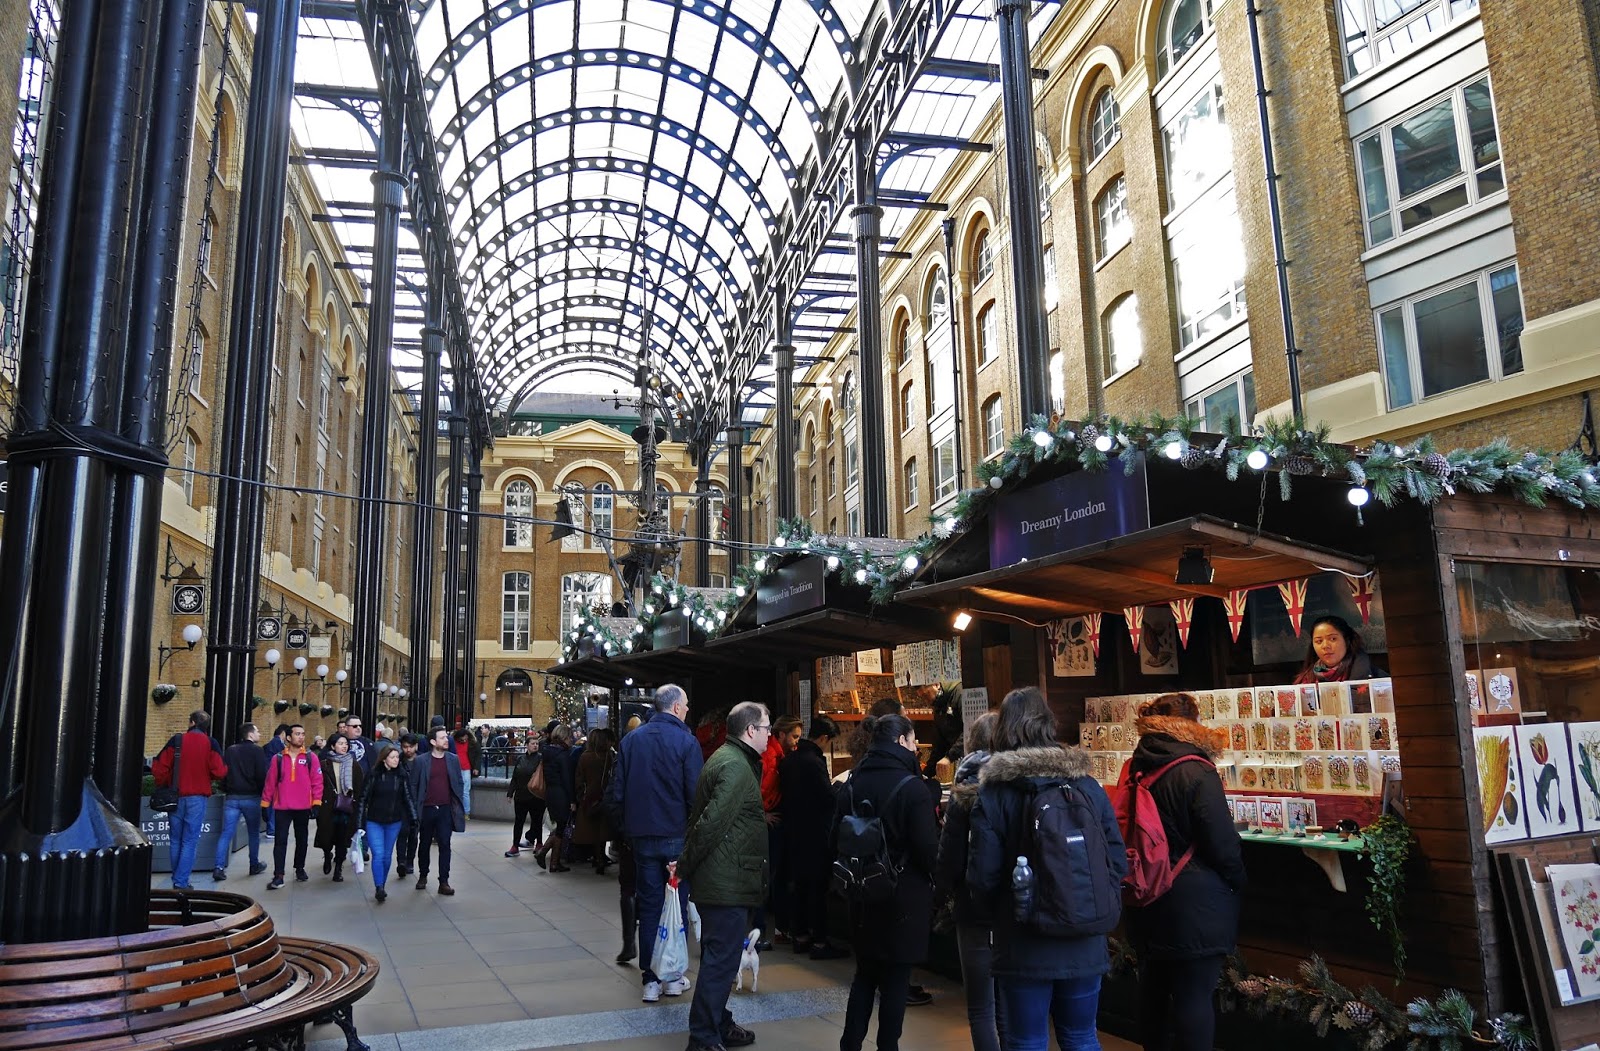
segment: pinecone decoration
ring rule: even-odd
[[[1284,459],[1283,464],[1285,471],[1292,475],[1305,476],[1315,473],[1317,466],[1315,460],[1309,457],[1297,455],[1290,455]]]
[[[1081,429],[1079,438],[1082,445],[1087,446],[1091,446],[1099,434],[1099,430],[1094,424],[1085,424]]]
[[[1204,450],[1191,445],[1184,449],[1180,459],[1182,466],[1189,469],[1195,469],[1206,463],[1209,459],[1209,454]]]
[[[1251,977],[1244,979],[1237,983],[1236,988],[1239,993],[1249,999],[1254,1000],[1260,999],[1266,995],[1267,987],[1265,983],[1257,978]]]
[[[1445,480],[1450,476],[1452,468],[1447,458],[1442,454],[1435,452],[1427,455],[1423,461],[1423,467],[1426,472],[1441,480]]]
[[[1353,1000],[1345,1003],[1341,1010],[1348,1019],[1357,1026],[1365,1027],[1371,1024],[1375,1017],[1374,1011],[1362,1001]]]

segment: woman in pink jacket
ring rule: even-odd
[[[271,759],[262,800],[263,807],[274,809],[277,833],[274,843],[274,875],[267,889],[278,889],[283,887],[289,830],[292,825],[296,841],[295,860],[295,879],[303,882],[309,878],[305,866],[308,844],[309,820],[313,809],[322,803],[323,777],[320,761],[305,750],[305,728],[297,724],[290,727],[287,748]]]

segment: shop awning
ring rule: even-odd
[[[886,607],[871,613],[837,609],[820,609],[760,627],[708,641],[704,652],[744,664],[754,661],[779,662],[845,654],[876,647],[889,647],[951,636],[952,631],[943,615],[904,607]]]
[[[1189,597],[1224,597],[1230,590],[1266,586],[1327,571],[1364,576],[1371,563],[1356,556],[1249,529],[1206,516],[1197,516],[1037,559],[901,591],[895,600],[905,604],[1043,619],[1159,603]],[[1176,584],[1174,579],[1178,558],[1191,547],[1204,547],[1214,569],[1214,580],[1208,585]]]

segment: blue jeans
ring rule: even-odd
[[[392,860],[393,850],[403,826],[403,822],[381,823],[370,821],[366,825],[366,841],[371,853],[372,869],[372,876],[375,887],[385,887]]]
[[[208,797],[197,795],[184,795],[179,797],[177,809],[170,814],[170,853],[172,861],[172,884],[174,888],[189,889]]]
[[[465,814],[471,815],[472,807],[472,798],[471,785],[472,775],[470,770],[463,770],[460,774],[462,785],[463,805]]]
[[[751,909],[735,906],[707,906],[699,910],[702,922],[701,957],[689,1019],[690,1040],[709,1047],[719,1046],[733,1018],[727,1006],[732,987],[737,977],[744,939],[751,926]]]
[[[683,837],[637,837],[632,841],[637,870],[636,909],[639,927],[639,943],[642,980],[647,983],[659,979],[650,967],[658,937],[668,876],[666,868],[667,863],[676,860],[683,848]],[[687,881],[680,881],[679,894],[686,921],[689,890]]]
[[[1060,1051],[1100,1051],[1097,1030],[1098,998],[1102,979],[1100,975],[1069,979],[1037,980],[1003,976],[998,979],[1008,1037],[1007,1051],[1044,1051],[1048,1046],[1049,1028],[1053,1021]]]
[[[260,867],[261,807],[259,797],[250,796],[228,795],[225,799],[214,868],[226,870],[231,852],[231,844],[236,824],[242,817],[246,822],[251,870]]]

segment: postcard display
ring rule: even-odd
[[[898,697],[910,717],[932,717],[931,703],[943,682],[960,682],[960,644],[952,640],[933,640],[893,647],[890,663],[885,665],[880,650],[819,658],[816,663],[817,688],[816,711],[835,714],[862,714],[869,710],[874,702],[884,697]]]
[[[1325,799],[1323,825],[1351,813],[1374,818],[1386,772],[1398,775],[1400,769],[1393,687],[1389,678],[1349,682],[1190,691],[1198,700],[1202,724],[1227,734],[1229,747],[1218,759],[1218,766],[1235,820],[1265,832],[1298,833],[1318,824],[1317,798]],[[1159,694],[1088,698],[1079,741],[1092,752],[1092,772],[1102,783],[1114,785],[1137,743],[1136,717],[1139,706]]]

